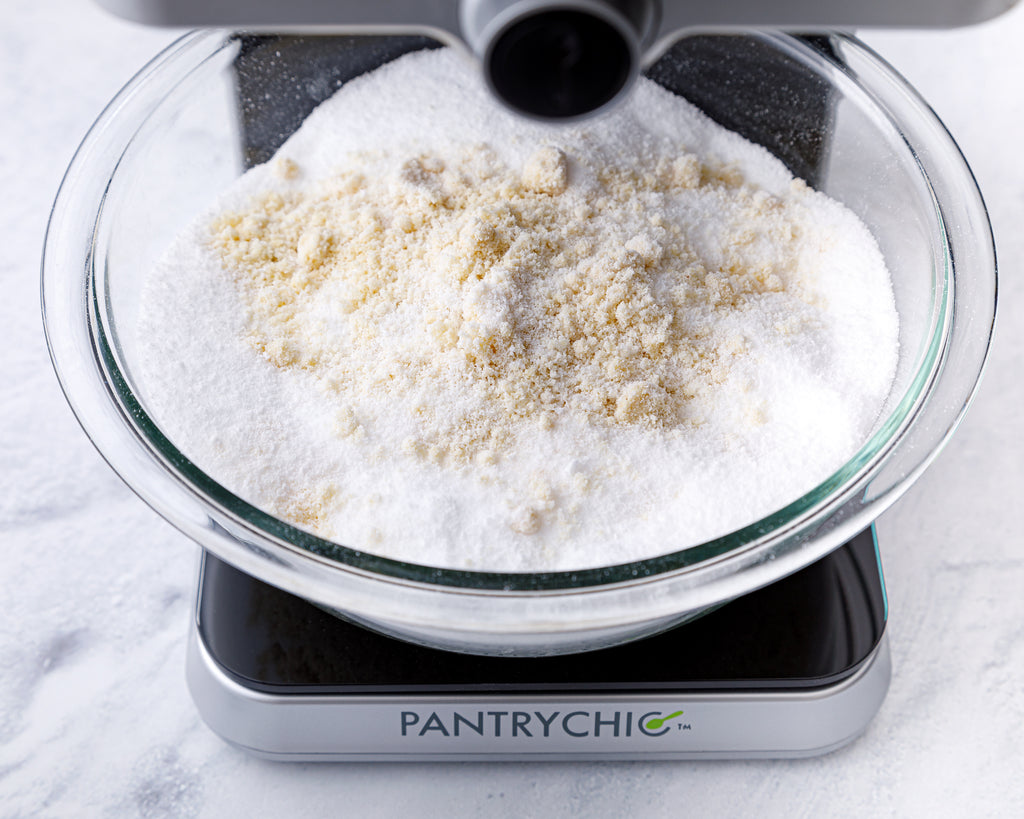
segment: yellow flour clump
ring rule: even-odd
[[[551,429],[565,413],[582,415],[596,423],[670,430],[692,423],[690,403],[723,379],[731,357],[742,350],[742,339],[723,340],[711,331],[717,313],[744,310],[749,297],[799,286],[779,268],[797,237],[784,202],[747,185],[736,170],[709,166],[687,153],[661,158],[650,167],[588,167],[556,147],[541,144],[519,170],[504,165],[487,146],[472,146],[447,156],[353,156],[350,167],[319,183],[302,185],[302,169],[291,160],[279,160],[278,177],[292,183],[257,197],[244,209],[219,216],[211,226],[210,243],[234,278],[248,311],[249,343],[278,368],[307,370],[343,407],[370,394],[404,404],[419,421],[419,434],[402,442],[401,451],[413,457],[454,465],[493,463],[525,423]],[[667,199],[691,194],[724,201],[736,216],[726,248],[714,265],[697,255],[682,227],[664,217]],[[523,507],[515,516],[516,531],[536,529],[540,508]],[[363,429],[349,409],[340,411],[338,433],[348,437]],[[776,243],[770,263],[749,249],[768,233]]]

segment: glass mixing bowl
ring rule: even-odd
[[[136,353],[131,343],[143,276],[174,236],[247,166],[266,160],[312,108],[347,80],[410,50],[437,45],[422,38],[387,36],[273,37],[209,31],[184,36],[141,71],[105,110],[74,157],[53,208],[43,259],[43,313],[52,359],[68,401],[98,450],[136,493],[195,542],[252,575],[384,633],[449,650],[502,655],[538,655],[595,649],[658,632],[789,574],[818,559],[870,524],[925,468],[959,422],[973,394],[987,353],[995,312],[995,261],[989,221],[973,177],[949,134],[912,89],[866,46],[846,35],[800,38],[778,33],[695,35],[679,40],[647,73],[689,99],[718,121],[769,149],[801,176],[857,213],[875,234],[891,269],[901,326],[896,380],[873,433],[856,454],[824,483],[780,510],[724,537],[647,560],[572,572],[508,574],[451,570],[390,560],[317,538],[247,504],[196,467],[161,432],[138,385]]]

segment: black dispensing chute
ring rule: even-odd
[[[587,12],[573,9],[544,10],[515,20],[496,36],[483,58],[483,70],[491,89],[507,106],[520,113],[535,118],[555,120],[576,119],[590,115],[606,107],[628,88],[637,72],[637,53],[622,31],[607,21]]]
[[[653,0],[574,0],[565,3],[530,0],[465,0],[460,9],[462,36],[480,60],[482,73],[493,93],[510,109],[532,118],[553,121],[575,121],[603,111],[625,96],[641,71],[642,55],[656,34],[660,6]]]

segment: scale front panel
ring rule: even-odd
[[[831,750],[859,734],[881,704],[891,671],[884,631],[887,606],[873,529],[868,529],[836,551],[799,572],[661,635],[610,649],[548,658],[496,658],[456,654],[401,642],[338,619],[306,601],[255,580],[213,556],[204,554],[189,663],[189,683],[203,717],[222,737],[254,753],[280,759],[490,759],[683,758],[717,756],[801,756]]]

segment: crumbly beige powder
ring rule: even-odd
[[[493,465],[523,425],[555,426],[562,413],[581,414],[594,423],[673,431],[696,421],[690,405],[724,379],[732,356],[743,353],[744,338],[711,333],[715,313],[746,310],[750,295],[801,288],[795,269],[799,229],[789,210],[798,206],[749,186],[738,172],[705,164],[689,153],[663,158],[641,170],[628,166],[595,168],[587,186],[573,186],[570,160],[560,149],[541,145],[520,169],[506,167],[486,146],[467,147],[455,156],[420,155],[400,160],[378,156],[353,157],[350,165],[390,169],[372,174],[347,169],[324,181],[302,185],[302,168],[284,157],[277,164],[282,191],[264,193],[243,210],[223,214],[212,223],[211,245],[235,280],[248,310],[249,343],[277,367],[310,371],[338,402],[337,434],[358,437],[364,429],[352,406],[354,396],[377,395],[411,402],[420,431],[401,443],[404,454],[453,467]],[[664,201],[686,192],[728,199],[737,216],[721,263],[710,269],[690,247],[682,227],[665,220]],[[466,401],[436,407],[423,398],[424,384],[456,384]],[[537,511],[526,510],[512,528],[527,534],[538,527]],[[771,257],[745,251],[767,235],[774,246]],[[627,240],[608,226],[637,225]],[[302,504],[316,510],[317,498]]]
[[[872,435],[897,362],[898,323],[883,257],[864,224],[840,204],[798,182],[766,151],[716,126],[678,96],[643,78],[615,111],[578,125],[552,127],[515,117],[497,107],[469,63],[447,48],[407,55],[346,84],[313,112],[272,161],[245,174],[177,238],[148,275],[139,303],[140,382],[155,422],[191,462],[244,502],[341,545],[410,563],[487,571],[559,571],[616,564],[681,550],[762,519],[825,482]]]

